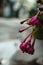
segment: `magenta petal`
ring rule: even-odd
[[[29,54],[33,55],[34,53],[34,48],[30,47],[28,50],[28,54]]]
[[[38,17],[40,14],[40,10],[36,15],[31,18],[30,17],[29,24],[31,25],[35,25],[36,22],[37,24]]]
[[[34,53],[34,49],[29,42],[25,45],[26,47],[25,48],[25,52],[29,54],[33,54]]]
[[[25,52],[29,54],[33,54],[34,53],[34,49],[31,45],[29,41],[28,43],[21,43],[20,48],[22,52]]]
[[[20,46],[21,51],[23,51],[24,53],[25,47],[25,43],[21,43]]]
[[[21,42],[20,47],[20,48],[23,52],[27,52],[27,45],[29,48],[30,41],[26,41],[28,42]]]
[[[32,16],[34,17],[30,18],[29,23],[30,25],[34,25],[38,19],[38,17],[36,16]]]

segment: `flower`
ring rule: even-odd
[[[35,43],[34,41],[31,46],[31,43],[32,35],[31,34],[29,35],[21,42],[20,47],[21,51],[23,51],[23,54],[25,52],[29,54],[33,55],[34,51],[34,43]]]
[[[33,16],[33,17],[29,19],[29,24],[32,25],[33,25],[37,22],[38,18],[37,16]]]
[[[36,15],[29,19],[28,19],[21,21],[21,25],[22,24],[27,21],[28,21],[28,24],[34,26],[34,25],[40,27],[43,25],[39,22],[40,10]],[[25,28],[18,31],[28,30],[27,29],[31,27],[27,27]]]
[[[43,27],[43,5],[41,5],[40,7],[39,5],[39,10],[37,14],[34,16],[30,18],[28,18],[20,22],[22,24],[26,22],[27,22],[27,23],[29,26],[19,30],[20,33],[26,30],[31,27],[32,27],[33,30],[32,31],[21,43],[20,46],[21,51],[24,53],[25,52],[29,54],[33,55],[35,50],[34,47],[36,38],[39,39],[43,39],[43,37],[41,37],[43,33],[43,32],[40,31],[43,31],[42,29]],[[37,0],[38,3],[43,3],[43,0]],[[39,35],[41,32],[41,36]],[[33,43],[32,41],[33,39]],[[39,32],[39,33],[38,34],[38,32]]]
[[[38,18],[40,14],[40,10],[36,15],[31,18],[30,17],[29,24],[34,26],[35,24],[37,27],[41,27],[42,25],[39,21],[38,19],[40,18]]]

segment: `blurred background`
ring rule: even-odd
[[[35,11],[36,13],[36,9],[34,9],[36,5],[36,4],[35,0],[1,0],[0,3],[0,17],[16,17],[16,18],[20,17],[25,18],[23,17],[28,17],[29,15],[30,10],[32,10],[32,7]]]
[[[39,44],[35,45],[36,50],[34,55],[32,56],[28,54],[24,53],[24,54],[20,51],[19,46],[21,42],[21,39],[22,41],[25,37],[26,36],[31,32],[31,29],[27,30],[22,33],[20,33],[18,32],[20,28],[22,28],[29,25],[25,24],[21,25],[20,22],[25,19],[28,18],[32,17],[33,16],[37,13],[38,9],[38,6],[40,6],[40,4],[37,5],[36,1],[34,0],[0,0],[0,65],[43,65],[43,52],[42,51],[43,47],[43,43],[42,45],[43,41],[40,41],[36,40],[36,43],[40,43]]]

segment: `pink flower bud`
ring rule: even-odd
[[[29,54],[33,54],[34,53],[34,49],[31,44],[31,40],[32,36],[31,35],[28,37],[28,41],[26,38],[26,41],[22,42],[20,45],[20,47],[21,51],[25,52]]]
[[[31,25],[33,25],[37,22],[38,18],[37,16],[32,16],[34,17],[30,18],[29,23]]]
[[[19,30],[20,33],[26,30],[32,26],[29,26],[24,28]]]
[[[30,17],[29,24],[31,25],[35,25],[37,23],[38,17],[40,14],[40,10],[36,15],[31,18]]]

